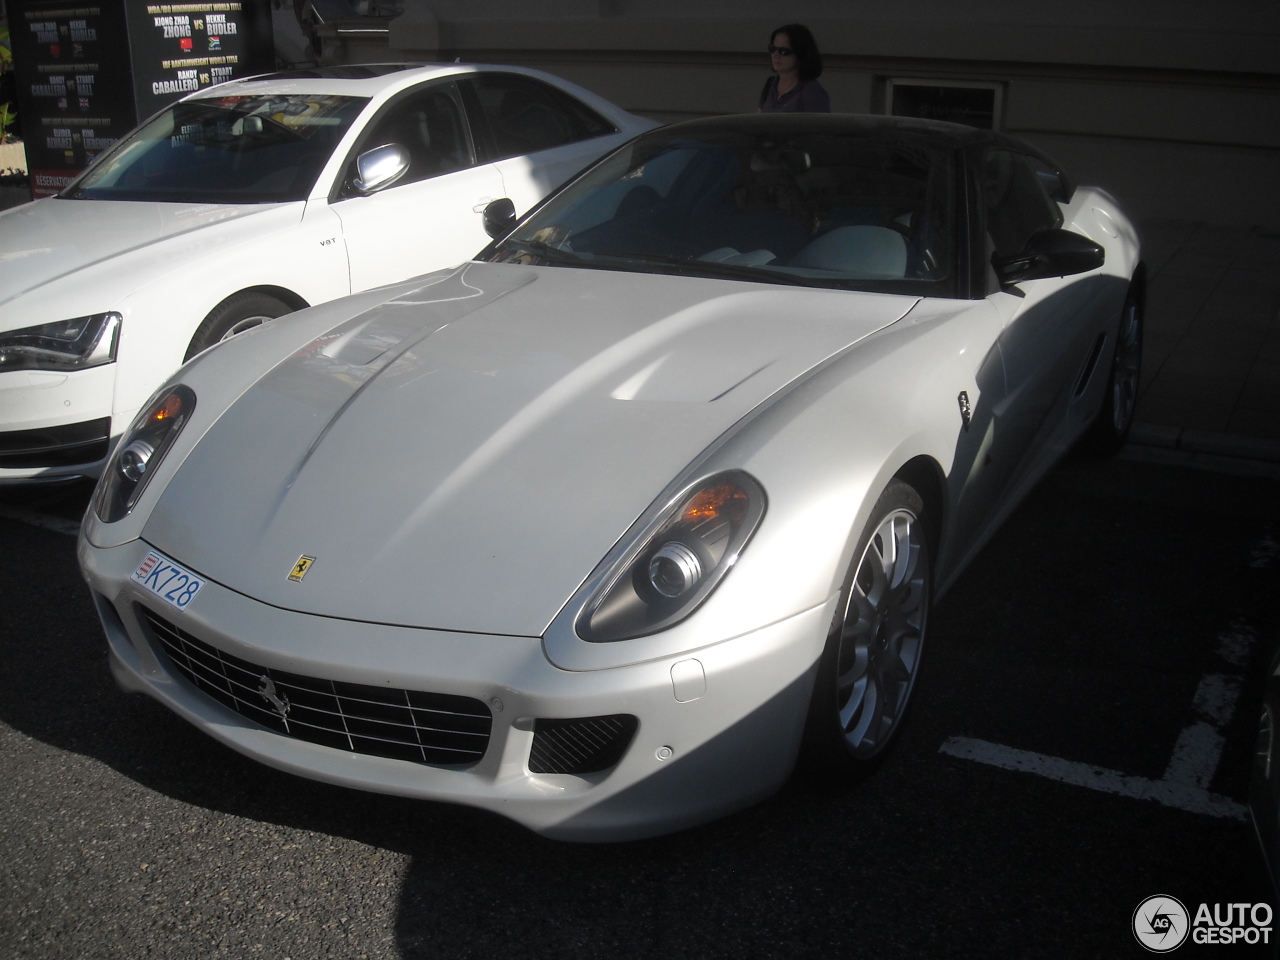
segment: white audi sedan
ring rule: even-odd
[[[393,64],[345,66],[251,78],[203,90],[168,107],[126,136],[59,195],[0,213],[0,484],[98,474],[111,444],[170,372],[211,344],[291,311],[456,264],[487,243],[481,212],[494,199],[509,198],[521,214],[579,169],[653,124],[559,78],[515,67]]]

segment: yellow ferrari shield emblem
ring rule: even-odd
[[[304,555],[299,557],[298,561],[294,565],[288,577],[289,581],[300,582],[315,561],[314,557]]]

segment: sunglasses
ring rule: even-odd
[[[788,57],[794,55],[794,48],[783,46],[777,46],[770,44],[767,49],[767,52],[771,54],[777,54],[783,57]]]

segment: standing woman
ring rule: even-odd
[[[828,94],[817,81],[823,70],[822,60],[812,33],[802,24],[789,24],[774,30],[768,47],[775,76],[769,78],[761,92],[758,108],[759,112],[831,112]]]

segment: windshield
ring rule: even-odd
[[[954,149],[892,129],[869,127],[789,129],[744,123],[689,131],[673,128],[645,135],[618,151],[557,196],[494,248],[492,259],[551,265],[689,274],[805,285],[949,297],[954,289],[957,161]]]
[[[132,133],[61,194],[64,198],[219,203],[265,203],[306,199],[328,157],[367,101],[363,98],[319,95],[227,96],[178,102]]]

